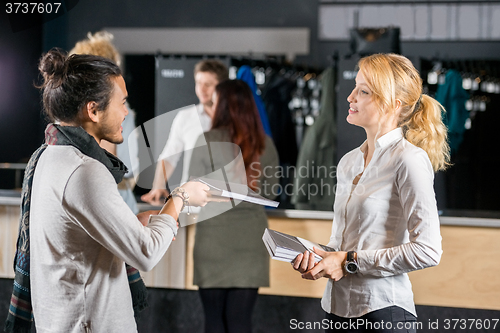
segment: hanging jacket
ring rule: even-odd
[[[321,83],[322,87],[321,96],[320,114],[306,132],[300,147],[297,163],[295,182],[292,201],[297,209],[322,210],[332,210],[335,196],[336,172],[336,128],[335,103],[335,71],[333,67],[329,67],[321,73]]]
[[[237,75],[237,79],[241,80],[248,84],[252,92],[260,117],[265,133],[272,138],[272,133],[271,131],[267,113],[262,99],[259,94],[257,94],[258,87],[257,86],[254,75],[251,70],[251,69],[248,65],[244,65],[239,68]]]
[[[438,86],[435,96],[436,99],[442,104],[446,111],[443,115],[443,121],[448,129],[448,133],[449,143],[452,155],[456,154],[460,145],[463,140],[463,135],[465,131],[465,123],[469,115],[469,114],[465,107],[465,103],[469,98],[469,94],[463,89],[462,82],[462,78],[460,74],[457,70],[451,69],[446,72],[445,83]]]
[[[292,115],[288,106],[291,99],[293,89],[296,87],[295,82],[277,73],[273,73],[269,78],[267,83],[262,91],[262,98],[266,107],[271,130],[273,135],[272,137],[278,152],[281,165],[291,166],[295,166],[298,153],[298,148],[296,144],[296,138],[295,125],[292,119]]]

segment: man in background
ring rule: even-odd
[[[166,145],[159,157],[152,186],[152,190],[141,197],[143,201],[156,205],[161,204],[161,199],[169,194],[165,186],[167,181],[174,171],[182,152],[184,152],[183,165],[183,170],[181,178],[181,184],[188,181],[188,173],[192,150],[199,136],[206,131],[210,130],[214,113],[212,98],[216,85],[220,82],[229,79],[229,72],[226,66],[220,61],[213,59],[205,59],[196,64],[194,69],[195,85],[195,91],[200,103],[194,107],[181,111],[174,118]],[[199,122],[195,120],[199,118]]]

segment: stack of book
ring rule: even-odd
[[[313,253],[315,262],[321,261],[322,257],[312,251],[314,247],[330,252],[334,252],[336,250],[327,246],[312,242],[302,238],[290,235],[266,228],[262,239],[272,259],[288,262],[292,262],[298,254],[304,253],[306,251]]]

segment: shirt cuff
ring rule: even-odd
[[[159,222],[164,223],[169,227],[170,227],[175,237],[177,234],[178,229],[177,222],[172,216],[171,216],[167,214],[161,214],[159,215],[150,215],[149,219],[148,224],[152,222]]]

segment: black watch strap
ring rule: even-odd
[[[355,251],[349,251],[348,250],[347,255],[346,261],[348,262],[352,261],[356,261],[354,257]]]
[[[346,273],[355,274],[357,273],[359,268],[358,265],[357,261],[355,258],[356,251],[348,251],[346,256],[345,269],[348,272]]]

